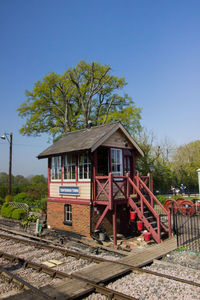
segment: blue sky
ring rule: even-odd
[[[200,0],[194,0],[100,0],[76,0],[72,1],[64,0],[36,0],[32,1],[18,0],[0,0],[0,99],[1,103],[0,118],[0,136],[5,132],[13,132],[13,175],[21,174],[25,176],[32,174],[47,174],[47,160],[37,160],[36,156],[49,145],[47,134],[37,138],[21,136],[18,131],[25,121],[18,116],[16,110],[25,99],[25,89],[31,90],[35,82],[51,72],[64,73],[67,68],[75,66],[82,58],[88,62],[95,61],[112,66],[113,74],[120,77],[125,77],[128,84],[124,89],[134,100],[137,106],[142,107],[142,125],[148,129],[153,131],[159,142],[167,137],[175,144],[180,145],[199,139],[200,83]],[[0,140],[0,171],[8,172],[8,145],[7,141]]]

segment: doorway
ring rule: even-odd
[[[132,179],[133,173],[133,161],[132,152],[129,150],[124,150],[124,176],[128,173],[131,179]]]
[[[108,176],[108,172],[109,160],[108,150],[109,149],[101,147],[103,148],[99,148],[97,152],[97,176]]]

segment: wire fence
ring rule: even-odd
[[[19,208],[21,208],[25,210],[26,212],[27,217],[29,213],[29,205],[28,205],[25,203],[13,202],[9,202],[9,205],[12,206]]]

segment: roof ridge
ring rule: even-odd
[[[112,125],[119,123],[122,123],[119,121],[114,121],[116,122],[112,122],[105,124],[98,125],[94,126],[89,127],[91,128],[87,128],[71,131],[70,131],[66,133],[65,133],[63,137],[69,134],[71,134],[83,131],[90,130],[94,128],[101,127],[105,126]]]

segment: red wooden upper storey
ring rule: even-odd
[[[129,172],[131,178],[135,171],[135,157],[144,155],[141,149],[122,125],[120,122],[116,122],[105,125],[102,125],[67,133],[52,145],[38,155],[38,159],[49,158],[49,184],[66,185],[74,186],[81,185],[81,190],[84,190],[83,183],[90,182],[91,177],[95,178],[97,176],[107,176],[111,171],[114,176],[122,176]],[[50,197],[55,195],[50,193]],[[88,190],[88,197],[90,198]]]

